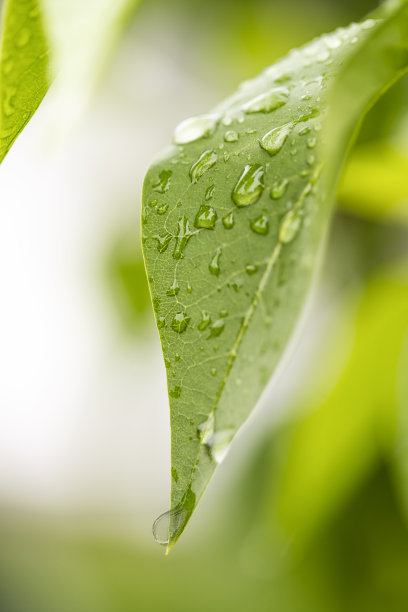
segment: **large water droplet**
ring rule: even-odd
[[[298,210],[294,209],[287,213],[282,222],[279,233],[279,241],[284,244],[291,242],[297,234],[301,226],[302,218]]]
[[[169,190],[171,181],[172,171],[168,170],[162,170],[159,174],[159,176],[155,183],[153,183],[152,187],[154,191],[161,193],[165,193]]]
[[[219,276],[220,272],[220,262],[219,262],[222,251],[221,247],[218,247],[209,265],[209,269],[212,275]]]
[[[195,227],[200,228],[213,229],[215,225],[217,218],[217,214],[214,208],[208,205],[202,204],[199,209],[195,219]]]
[[[214,166],[218,158],[216,154],[213,150],[208,150],[203,153],[195,163],[191,166],[190,171],[190,178],[193,183],[197,182],[205,172],[209,169]]]
[[[174,143],[179,145],[186,144],[211,135],[214,131],[219,120],[219,116],[214,114],[208,114],[187,119],[178,125],[174,133],[173,140]]]
[[[183,253],[188,241],[194,233],[190,228],[188,219],[183,215],[178,222],[178,232],[176,236],[176,243],[173,255],[174,259],[180,259],[183,257]]]
[[[247,206],[255,202],[260,196],[264,187],[263,181],[264,175],[264,168],[259,164],[246,165],[232,193],[232,199],[238,207],[242,207]]]
[[[174,296],[178,294],[180,289],[179,284],[176,279],[174,281],[167,291],[166,294],[169,296]]]
[[[229,449],[230,444],[233,437],[234,433],[233,429],[224,429],[214,433],[209,440],[207,444],[212,458],[219,465],[224,459]]]
[[[223,216],[222,222],[226,230],[227,229],[232,229],[234,226],[234,217],[233,212],[231,212],[224,217]]]
[[[273,129],[266,133],[260,141],[260,146],[265,150],[272,156],[277,154],[281,150],[291,131],[293,127],[293,122],[290,122],[279,127]]]
[[[265,235],[269,232],[269,225],[268,218],[264,215],[260,215],[260,216],[253,220],[250,224],[250,226],[253,231],[258,234]]]
[[[286,191],[287,188],[289,183],[288,179],[275,180],[271,187],[270,194],[270,195],[272,199],[278,199],[282,197]]]
[[[266,113],[273,111],[287,103],[289,95],[289,89],[281,87],[271,90],[271,91],[260,95],[246,103],[244,107],[245,112],[249,114],[261,112]]]
[[[190,317],[184,312],[178,312],[174,317],[171,324],[171,327],[175,332],[180,333],[184,332],[186,330],[190,320]]]
[[[175,536],[182,526],[185,521],[187,513],[186,509],[182,506],[180,506],[172,510],[165,512],[154,521],[152,530],[155,541],[162,545],[167,545],[171,539]]]
[[[158,251],[162,254],[166,250],[173,236],[171,233],[165,232],[167,233],[165,233],[161,235],[157,234],[152,236],[153,239],[157,241],[158,245],[157,246]]]

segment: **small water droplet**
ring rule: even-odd
[[[183,258],[183,253],[186,246],[189,240],[194,233],[190,229],[189,222],[187,218],[183,215],[178,221],[178,232],[176,236],[176,243],[173,255],[174,259],[179,259]]]
[[[209,265],[209,269],[212,275],[219,276],[220,272],[220,262],[219,262],[222,251],[221,247],[218,247]]]
[[[172,171],[168,170],[162,170],[159,174],[158,178],[152,186],[153,190],[159,193],[164,193],[169,190],[171,181]]]
[[[294,124],[290,122],[279,127],[273,129],[266,133],[260,141],[260,146],[265,150],[272,156],[279,153],[287,139],[290,134]]]
[[[173,237],[173,235],[167,232],[161,235],[157,234],[152,236],[153,239],[157,241],[158,245],[157,246],[158,251],[162,254],[166,250],[170,242]]]
[[[223,156],[224,162],[227,162],[230,158],[230,154],[226,152],[224,152]]]
[[[254,164],[250,165],[246,165],[232,193],[232,199],[238,207],[248,206],[258,200],[264,188],[263,180],[264,176],[264,168],[259,164]]]
[[[308,155],[306,160],[307,162],[310,166],[314,164],[315,160],[315,156],[313,154],[309,154],[311,155]]]
[[[311,149],[315,147],[317,141],[315,137],[310,137],[312,138],[308,138],[307,143],[307,147]]]
[[[161,215],[166,213],[165,212],[168,210],[168,205],[167,203],[163,203],[159,205],[156,210],[157,214]]]
[[[215,189],[215,185],[210,185],[207,189],[205,193],[205,200],[207,201],[211,200],[214,194]]]
[[[317,62],[322,63],[326,62],[330,57],[330,55],[328,51],[326,50],[322,50],[317,56]]]
[[[225,325],[225,323],[224,319],[220,318],[215,321],[211,325],[209,329],[209,335],[207,338],[207,340],[212,338],[219,337],[222,333],[224,329]]]
[[[265,215],[261,215],[252,221],[251,220],[250,226],[253,231],[258,234],[265,235],[269,232],[269,224],[268,219]]]
[[[187,510],[181,505],[176,508],[161,515],[154,521],[152,530],[154,539],[158,544],[167,545],[172,538],[176,535],[185,521],[187,514]]]
[[[211,322],[211,318],[209,313],[206,311],[202,311],[201,314],[202,319],[201,320],[197,327],[200,331],[204,331],[208,326]]]
[[[184,332],[186,330],[190,320],[190,317],[184,312],[180,312],[175,315],[171,324],[171,327],[175,332],[180,333]]]
[[[227,312],[229,311],[225,310],[226,309],[220,311],[219,316],[223,318],[227,317],[229,313]]]
[[[171,469],[171,473],[172,477],[176,483],[177,481],[178,483],[178,473],[176,469],[177,468],[172,467]]]
[[[233,130],[228,130],[224,135],[224,140],[227,142],[235,142],[237,141],[239,137],[237,132]]]
[[[214,132],[220,117],[214,114],[209,114],[190,118],[179,124],[174,133],[173,140],[174,143],[179,145],[186,144],[211,135]]]
[[[190,282],[188,281],[187,280],[187,285],[186,290],[188,294],[189,292],[189,295],[192,291],[192,286]]]
[[[212,376],[215,376],[217,372],[216,368],[212,368],[210,372]]]
[[[176,353],[174,358],[176,362],[180,361],[180,355],[177,353]]]
[[[179,284],[176,279],[174,281],[167,291],[166,294],[169,296],[174,296],[178,294],[180,289]]]
[[[207,444],[209,440],[214,433],[214,422],[215,424],[214,412],[211,412],[206,420],[204,421],[198,426],[197,431],[198,438],[202,444]]]
[[[175,386],[173,389],[169,390],[169,396],[174,399],[178,399],[180,397],[181,393],[181,387],[179,386]]]
[[[233,212],[230,212],[229,214],[224,217],[223,216],[222,222],[226,230],[227,229],[232,229],[234,226],[234,219]]]
[[[284,244],[288,244],[294,239],[298,232],[301,226],[302,218],[298,210],[294,209],[286,214],[282,222],[279,233],[279,241]]]
[[[361,25],[362,25],[362,29],[367,30],[372,28],[375,26],[376,22],[375,20],[370,18],[370,19],[365,20]]]
[[[213,229],[215,225],[217,218],[217,214],[214,208],[208,205],[202,204],[199,209],[195,219],[195,224],[194,222],[195,227],[200,228]]]
[[[30,40],[31,36],[31,31],[27,28],[22,28],[19,32],[15,40],[18,47],[23,47],[27,45]]]
[[[245,270],[248,275],[253,275],[258,271],[258,267],[257,266],[252,264],[249,264],[245,266]]]
[[[189,174],[192,182],[196,183],[207,170],[214,166],[218,158],[216,154],[213,150],[207,150],[201,155],[195,163],[191,166]]]
[[[289,90],[286,88],[276,88],[267,93],[261,94],[244,105],[244,109],[247,114],[251,114],[260,112],[265,113],[269,113],[286,104],[289,96]]]
[[[233,429],[226,429],[215,432],[208,441],[207,445],[209,449],[212,459],[219,465],[224,459],[228,451],[231,441],[233,437],[234,433]]]
[[[157,318],[157,325],[158,329],[161,329],[165,327],[165,317],[161,316]]]
[[[149,205],[150,207],[154,207],[158,204],[158,200],[155,199],[151,201],[150,200]]]
[[[270,193],[270,197],[273,199],[278,199],[282,197],[286,191],[287,187],[288,187],[289,181],[288,179],[275,180],[271,187]]]

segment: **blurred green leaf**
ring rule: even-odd
[[[7,0],[3,8],[3,16],[0,69],[1,112],[0,117],[0,162],[2,161],[17,137],[33,115],[47,91],[48,85],[48,47],[44,32],[39,3],[35,0]]]
[[[288,534],[295,537],[297,546],[302,550],[345,502],[345,501],[383,456],[394,461],[397,436],[398,407],[397,402],[397,382],[402,344],[408,330],[408,270],[391,270],[375,276],[368,284],[360,301],[356,318],[350,313],[349,335],[354,335],[351,351],[343,371],[333,389],[323,398],[321,392],[310,393],[306,402],[299,407],[309,415],[299,421],[291,438],[288,461],[282,480],[280,494],[280,518]],[[336,352],[345,335],[343,328],[339,337],[330,340]],[[316,371],[322,373],[324,364],[317,366]],[[335,355],[329,356],[329,361],[335,359]],[[275,504],[274,499],[270,498],[270,504]],[[271,495],[276,496],[275,489]]]
[[[167,370],[172,432],[172,477],[171,510],[155,522],[156,537],[171,548],[184,529],[216,467],[224,455],[234,435],[249,414],[277,364],[293,330],[309,288],[331,210],[331,201],[346,151],[366,108],[407,69],[408,57],[405,44],[408,28],[406,2],[387,10],[384,21],[369,20],[321,37],[277,63],[257,78],[242,85],[239,91],[209,114],[186,121],[175,130],[174,144],[150,169],[145,180],[143,199],[143,243],[148,274]]]

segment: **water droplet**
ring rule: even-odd
[[[176,483],[177,481],[178,483],[178,473],[176,469],[177,468],[172,467],[171,469],[171,473],[172,477]]]
[[[180,289],[179,284],[176,279],[174,281],[167,291],[166,294],[169,296],[174,296],[178,294]]]
[[[246,113],[251,114],[260,112],[265,113],[269,113],[286,104],[289,96],[289,90],[286,88],[277,88],[266,93],[260,95],[251,100],[243,106]]]
[[[164,193],[168,191],[170,186],[172,171],[168,170],[162,170],[159,174],[157,181],[152,185],[153,190],[159,193]]]
[[[334,35],[328,37],[324,40],[328,48],[333,50],[339,48],[342,44],[342,40]]]
[[[224,118],[222,120],[222,124],[225,126],[230,126],[232,123],[232,117],[230,116],[224,116]]]
[[[181,505],[176,508],[161,515],[154,521],[152,530],[154,539],[158,544],[167,545],[171,539],[173,539],[184,523],[187,515],[187,510]]]
[[[294,239],[298,232],[301,226],[302,218],[298,210],[294,209],[286,214],[282,222],[279,233],[279,241],[284,244],[290,243]]]
[[[192,291],[192,286],[190,282],[188,280],[187,282],[187,286],[186,290],[188,294],[189,292],[189,295]]]
[[[194,222],[195,227],[200,228],[213,229],[215,225],[217,218],[217,214],[214,208],[203,203],[200,207],[195,219],[195,224]]]
[[[31,37],[31,33],[29,29],[27,28],[22,28],[19,32],[15,40],[18,47],[23,47],[27,45]]]
[[[173,237],[173,235],[167,232],[161,235],[157,234],[152,237],[152,238],[158,242],[157,248],[160,253],[163,253],[167,248],[170,242]]]
[[[288,179],[275,180],[271,187],[270,193],[270,197],[273,199],[278,199],[282,197],[286,191],[287,188],[289,183]]]
[[[209,449],[212,459],[219,465],[224,459],[228,451],[231,441],[233,437],[234,433],[233,429],[226,429],[215,432],[208,441],[207,445]]]
[[[293,127],[293,123],[291,122],[278,127],[273,129],[266,133],[260,141],[260,146],[268,152],[272,156],[277,154],[281,150],[291,131]]]
[[[168,205],[167,203],[163,203],[159,205],[156,210],[157,214],[161,215],[165,213],[168,209]]]
[[[238,278],[233,281],[229,282],[227,286],[231,288],[236,292],[238,292],[242,287],[244,283],[244,281],[240,278]]]
[[[215,189],[215,185],[212,185],[208,187],[205,193],[205,199],[206,201],[211,200],[214,194]]]
[[[264,168],[259,164],[246,165],[232,193],[232,199],[238,207],[242,207],[247,206],[255,202],[260,196],[264,187],[263,183],[264,173]]]
[[[208,326],[211,322],[211,318],[209,313],[206,311],[202,311],[201,314],[202,318],[200,322],[197,327],[200,331],[204,331]]]
[[[190,317],[184,312],[180,312],[175,315],[171,324],[171,327],[175,332],[180,333],[184,332],[186,330],[190,320]]]
[[[260,215],[260,216],[253,220],[250,224],[251,229],[255,232],[262,235],[266,235],[269,231],[269,225],[268,218],[264,215]]]
[[[209,329],[209,335],[207,338],[207,340],[212,338],[219,337],[222,333],[224,329],[225,325],[225,323],[224,319],[220,318],[221,319],[217,319],[214,323],[212,323]]]
[[[311,155],[308,155],[306,160],[309,165],[313,165],[315,161],[315,156],[313,154],[309,154]]]
[[[226,152],[224,152],[223,156],[224,162],[227,162],[229,160],[230,156],[230,154]]]
[[[158,329],[161,329],[165,327],[165,317],[161,316],[157,318],[157,325]]]
[[[176,362],[180,361],[180,355],[176,353],[174,358]]]
[[[212,368],[210,372],[212,376],[215,376],[217,372],[216,368]]]
[[[154,207],[158,204],[158,200],[155,199],[155,200],[150,201],[149,204],[150,207]]]
[[[279,76],[276,77],[275,80],[276,83],[282,83],[291,80],[291,75],[286,73],[284,73]]]
[[[211,135],[214,132],[220,117],[214,114],[209,114],[190,118],[179,124],[174,133],[173,140],[174,143],[179,145],[186,144]]]
[[[370,19],[365,20],[361,25],[362,25],[362,29],[367,30],[372,28],[375,26],[376,22],[375,20],[370,18]]]
[[[324,50],[318,54],[317,57],[317,62],[322,63],[326,62],[330,57],[330,55],[328,51],[326,50]]]
[[[237,141],[239,137],[237,132],[233,130],[228,130],[224,135],[224,140],[227,142],[235,142]]]
[[[245,133],[249,135],[256,133],[257,130],[253,128],[249,128],[245,130]]]
[[[195,163],[191,166],[190,171],[190,178],[193,183],[197,182],[205,172],[209,169],[214,166],[218,158],[216,154],[213,150],[207,150],[201,155]]]
[[[214,433],[214,423],[215,421],[214,416],[214,412],[211,412],[206,420],[199,425],[197,429],[197,434],[199,439],[202,444],[207,444],[209,440]]]
[[[249,264],[245,266],[245,270],[248,275],[253,275],[258,271],[258,267],[257,266],[252,264]]]
[[[229,313],[227,312],[229,311],[225,310],[226,309],[220,311],[219,316],[223,318],[227,317]]]
[[[187,218],[183,215],[178,222],[178,232],[176,236],[176,243],[173,255],[174,259],[179,259],[183,258],[183,253],[188,241],[194,233],[190,229],[189,222]]]
[[[4,93],[3,108],[4,115],[8,117],[12,115],[13,114],[15,109],[13,99],[16,93],[16,88],[12,87],[11,88],[7,88]]]
[[[173,389],[169,390],[169,396],[172,398],[177,399],[180,397],[181,393],[181,387],[179,386],[175,386]]]
[[[223,216],[222,222],[226,230],[227,229],[232,229],[234,226],[234,219],[233,212],[230,212],[229,214],[224,217]]]
[[[311,149],[315,147],[317,141],[315,137],[312,137],[307,140],[307,147]]]
[[[209,265],[209,269],[212,275],[219,276],[220,272],[220,266],[219,262],[222,251],[221,247],[218,247]]]

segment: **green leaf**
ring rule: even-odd
[[[247,418],[279,362],[301,312],[316,266],[330,215],[335,188],[344,158],[362,115],[384,89],[407,69],[408,12],[405,4],[388,8],[384,19],[371,19],[324,36],[289,55],[256,78],[243,84],[238,92],[209,114],[184,122],[175,130],[174,143],[146,174],[143,197],[143,242],[147,271],[166,365],[170,402],[172,449],[171,509],[154,524],[156,538],[172,547],[186,525],[218,463],[222,460],[235,433]]]
[[[35,112],[48,88],[48,80],[47,76],[48,66],[47,43],[44,33],[39,3],[35,0],[8,0],[4,7],[0,65],[1,69],[0,81],[1,101],[0,128],[0,162],[2,161],[17,137]]]

